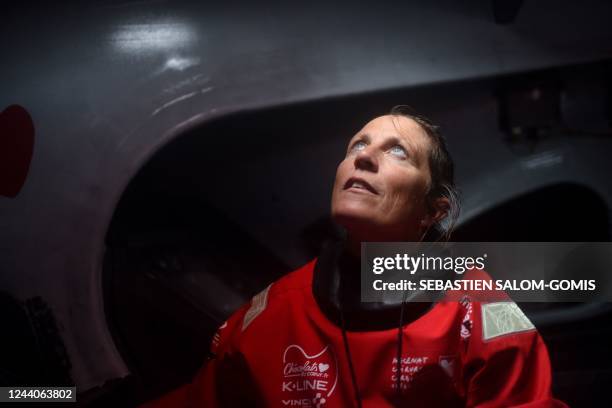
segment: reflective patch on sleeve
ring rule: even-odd
[[[515,302],[496,302],[481,305],[482,315],[483,340],[487,340],[504,335],[514,333],[535,330],[535,327]]]
[[[267,305],[267,301],[268,293],[272,285],[271,284],[259,293],[252,298],[251,305],[245,314],[243,321],[242,327],[242,331],[244,331],[256,317],[264,311]]]

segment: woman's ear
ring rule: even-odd
[[[426,217],[421,221],[421,225],[428,228],[433,225],[441,221],[448,216],[450,209],[450,200],[445,197],[437,197],[431,201],[430,206],[430,210]]]

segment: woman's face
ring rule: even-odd
[[[428,160],[430,145],[429,138],[423,129],[413,120],[402,116],[387,115],[373,119],[350,140],[345,159],[338,165],[332,197],[332,216],[336,222],[346,228],[349,234],[371,241],[418,241],[424,228],[422,222],[427,215],[425,198],[431,181]]]

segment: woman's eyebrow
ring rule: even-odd
[[[367,133],[365,134],[359,134],[355,136],[351,139],[349,143],[349,147],[353,146],[356,143],[360,141],[363,141],[369,144],[371,141],[371,137]]]
[[[354,140],[355,141],[364,141],[368,143],[372,142],[371,141],[371,138],[369,134],[365,133],[357,136]]]
[[[386,142],[385,144],[389,145],[394,144],[398,144],[404,146],[406,145],[405,141],[396,136],[389,136],[386,138]]]
[[[412,144],[401,138],[396,136],[390,136],[386,138],[385,144],[386,146],[399,145],[405,148],[410,152],[408,153],[413,153],[415,149],[415,148]]]

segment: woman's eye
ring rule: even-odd
[[[400,158],[407,158],[407,154],[404,148],[398,145],[394,146],[388,151],[392,154]]]
[[[351,152],[360,151],[366,148],[366,143],[362,141],[357,141],[351,148]]]

